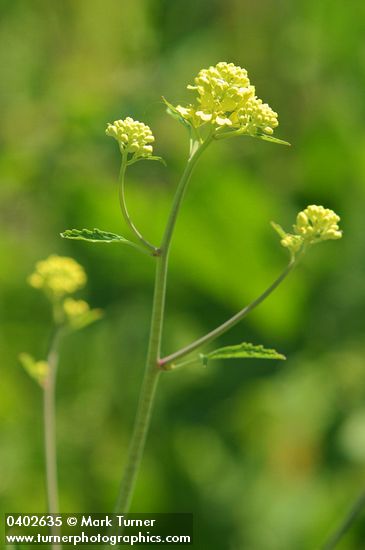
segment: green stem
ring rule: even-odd
[[[120,489],[115,508],[115,513],[123,512],[128,513],[130,506],[135,484],[143,454],[146,439],[150,422],[153,405],[160,371],[156,369],[149,368],[145,374],[141,390],[131,443]]]
[[[144,247],[155,255],[158,251],[157,248],[144,238],[132,221],[130,216],[126,205],[125,192],[125,174],[127,166],[127,154],[122,154],[122,160],[121,167],[119,177],[119,197],[120,205],[123,215],[128,226],[132,232],[142,244]]]
[[[225,322],[204,336],[198,339],[187,346],[161,359],[159,363],[160,367],[164,368],[185,356],[191,353],[205,344],[209,343],[217,338],[229,330],[238,323],[249,313],[260,304],[276,289],[292,270],[296,264],[297,260],[292,259],[286,268],[276,280],[255,300]]]
[[[164,370],[174,370],[179,369],[183,367],[190,366],[194,364],[201,365],[201,360],[199,356],[188,360],[177,363],[169,363],[168,365],[164,366]]]
[[[147,357],[144,378],[142,385],[130,447],[115,509],[116,513],[120,512],[128,513],[130,506],[136,480],[140,466],[150,422],[158,380],[161,373],[159,365],[161,342],[164,317],[168,260],[172,237],[179,211],[192,171],[201,155],[211,141],[208,140],[195,148],[189,158],[176,192],[167,224],[165,230],[158,256],[156,256],[156,269],[154,295]]]
[[[48,375],[45,381],[43,396],[44,445],[46,473],[46,483],[48,510],[50,514],[59,514],[57,467],[56,436],[55,403],[55,396],[56,378],[59,359],[58,349],[61,337],[61,329],[57,328],[55,332],[50,345],[47,357],[47,361],[49,368]],[[53,536],[59,534],[59,529],[55,526],[51,526],[51,532]],[[56,544],[51,544],[54,550],[62,548]]]
[[[213,138],[208,137],[204,143],[195,142],[191,147],[191,153],[177,189],[172,206],[172,207],[163,238],[161,248],[167,256],[168,253],[173,231],[176,223],[178,212],[183,198],[185,194],[186,188],[192,172],[199,158],[211,142]]]
[[[322,550],[333,550],[337,545],[344,535],[348,530],[359,515],[365,506],[365,493],[364,491],[353,505],[344,519],[339,526],[336,531],[322,548]]]

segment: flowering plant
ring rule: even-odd
[[[175,106],[165,99],[168,114],[176,119],[188,129],[190,138],[190,148],[185,168],[177,188],[161,242],[157,245],[150,242],[135,225],[128,211],[125,194],[125,179],[127,168],[136,162],[144,160],[163,160],[153,155],[154,137],[150,127],[129,117],[107,124],[106,134],[117,141],[121,155],[121,165],[119,179],[119,195],[121,210],[132,237],[131,239],[100,229],[73,229],[64,231],[61,237],[99,243],[116,243],[129,245],[153,258],[156,270],[151,324],[145,371],[132,438],[115,510],[128,513],[150,423],[153,405],[160,376],[187,365],[208,364],[212,361],[240,358],[285,359],[282,354],[259,345],[245,342],[214,350],[202,352],[203,346],[210,344],[240,321],[271,294],[287,276],[312,244],[328,240],[339,239],[342,235],[338,225],[339,217],[332,211],[321,206],[311,205],[298,214],[292,233],[287,233],[277,224],[272,225],[281,237],[281,243],[290,253],[288,264],[276,280],[253,301],[220,325],[190,344],[163,357],[161,353],[169,254],[175,225],[192,172],[203,153],[215,141],[231,137],[244,136],[257,138],[279,144],[289,144],[273,135],[279,123],[277,113],[267,104],[257,97],[255,87],[251,84],[246,70],[231,63],[222,62],[198,72],[193,85],[187,86],[195,95],[194,101],[186,106]],[[68,295],[84,284],[83,274],[72,262],[64,263],[54,257],[36,266],[38,270],[30,277],[30,283],[37,288],[42,288],[51,299],[54,306],[55,322],[72,325],[78,317],[91,314],[86,303],[73,300]],[[41,373],[44,365],[37,364],[37,372]]]
[[[44,444],[45,456],[47,497],[49,513],[55,514],[59,513],[58,494],[55,419],[55,399],[56,381],[59,359],[59,350],[62,339],[68,333],[84,328],[102,317],[102,311],[98,309],[91,309],[88,303],[83,300],[76,299],[72,296],[86,285],[87,279],[85,271],[81,265],[72,258],[51,255],[44,260],[37,262],[34,272],[27,278],[30,286],[43,292],[51,304],[53,319],[53,329],[45,359],[35,360],[29,353],[20,353],[19,359],[26,372],[42,387],[43,400]],[[52,534],[58,534],[58,528],[53,524]]]

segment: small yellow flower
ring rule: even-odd
[[[44,385],[49,373],[49,364],[45,361],[41,360],[36,362],[33,357],[26,353],[20,353],[19,358],[20,362],[29,375],[35,380],[42,386]]]
[[[122,153],[132,154],[134,159],[152,156],[153,149],[152,144],[155,140],[151,130],[148,126],[143,123],[136,121],[129,117],[124,120],[118,120],[108,124],[106,131],[106,135],[110,136],[116,139]]]
[[[272,135],[274,130],[278,125],[278,115],[265,103],[256,97],[255,87],[251,85],[246,70],[231,63],[221,62],[216,65],[200,71],[194,81],[196,85],[189,85],[188,89],[197,92],[196,104],[191,104],[186,107],[179,105],[175,108],[176,112],[193,126],[197,128],[204,124],[213,125],[216,131],[220,131],[220,135],[225,135],[221,132],[228,129],[238,130],[240,134],[253,136]]]
[[[81,329],[102,318],[103,314],[102,310],[98,309],[90,309],[89,305],[86,301],[82,300],[76,300],[68,296],[63,302],[62,306],[64,315],[67,322],[67,326],[73,330],[77,330]]]
[[[64,300],[63,304],[63,308],[66,315],[68,319],[72,319],[79,316],[84,314],[90,311],[89,305],[86,301],[82,300],[76,300],[69,297]]]
[[[69,257],[63,257],[55,255],[50,255],[47,259],[37,262],[35,270],[28,278],[28,283],[34,288],[40,289],[55,298],[60,298],[65,295],[74,293],[86,284],[87,278],[84,269],[73,259]]]
[[[281,241],[282,246],[289,249],[292,254],[296,253],[301,249],[303,242],[302,238],[295,235],[287,234]]]
[[[342,238],[342,233],[338,225],[340,218],[335,212],[320,205],[310,205],[304,210],[298,213],[296,220],[296,224],[293,224],[294,234],[286,233],[280,225],[272,222],[272,225],[281,238],[281,244],[290,251],[293,256],[305,245],[309,245],[328,240],[336,240]]]

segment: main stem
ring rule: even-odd
[[[59,343],[61,336],[60,329],[57,329],[52,339],[47,357],[47,361],[49,368],[47,377],[45,381],[43,396],[44,443],[46,475],[46,484],[48,511],[51,514],[59,514],[57,468],[56,437],[55,404],[55,396],[56,378],[59,358],[58,349]],[[52,525],[51,530],[52,535],[59,534],[59,528]],[[61,545],[52,544],[52,549],[60,549]]]
[[[148,350],[144,376],[137,411],[133,432],[123,477],[115,509],[116,513],[128,513],[130,506],[138,473],[142,458],[146,439],[150,423],[157,385],[161,371],[159,366],[161,343],[164,317],[168,260],[172,236],[181,204],[184,197],[187,185],[196,163],[211,140],[207,140],[202,144],[197,144],[189,158],[177,189],[160,248],[156,257],[156,271],[153,303]]]

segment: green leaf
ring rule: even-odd
[[[60,234],[62,238],[70,239],[79,240],[98,243],[103,242],[105,243],[118,242],[122,244],[128,245],[136,249],[145,254],[150,255],[150,252],[138,244],[128,240],[121,236],[110,232],[102,231],[96,228],[92,229],[94,230],[84,229],[80,230],[76,229],[66,230]]]
[[[104,231],[94,228],[93,230],[85,229],[79,230],[75,229],[67,230],[61,233],[61,237],[69,239],[89,241],[90,242],[105,242],[103,243],[120,242],[126,244],[135,245],[123,237],[113,233]]]
[[[49,369],[49,364],[45,361],[35,361],[33,357],[26,353],[21,353],[19,356],[19,361],[30,377],[34,379],[40,386],[44,386],[45,381],[48,375]]]
[[[224,126],[215,131],[214,135],[215,139],[222,139],[235,137],[239,136],[246,137],[252,137],[263,140],[282,145],[291,146],[289,142],[264,134],[249,134],[244,131],[244,129],[240,128],[233,130],[227,130]]]
[[[144,160],[149,160],[161,162],[166,168],[167,164],[166,162],[162,157],[158,156],[147,156],[149,157],[144,157]]]
[[[267,349],[260,345],[256,345],[244,342],[237,345],[229,346],[217,349],[207,354],[201,354],[201,358],[204,364],[207,364],[209,360],[226,359],[252,358],[269,359],[275,359],[284,360],[287,358],[273,349]]]
[[[271,222],[271,225],[273,228],[282,239],[286,237],[287,235],[287,234],[283,228],[278,224],[274,222]]]
[[[132,157],[131,159],[127,161],[127,165],[129,166],[136,163],[140,161],[147,160],[157,161],[160,162],[166,167],[167,165],[166,161],[161,157],[157,156],[142,156],[140,157],[134,158]]]
[[[260,139],[274,143],[282,145],[290,146],[292,145],[288,142],[265,134],[260,134],[262,135],[253,136]]]
[[[74,330],[78,330],[82,329],[91,324],[101,319],[104,315],[102,309],[91,309],[91,310],[70,319],[69,324],[70,328]]]
[[[167,113],[186,127],[190,130],[191,126],[189,122],[181,116],[181,115],[174,106],[170,103],[162,96],[162,100],[163,100],[167,107]]]

